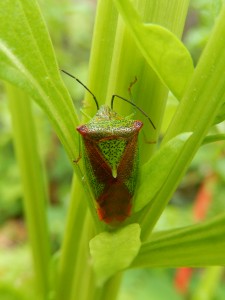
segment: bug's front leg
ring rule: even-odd
[[[73,160],[74,161],[72,162],[77,164],[82,157],[81,152],[81,138],[79,135],[79,143],[78,147],[79,151],[79,154],[77,158]]]

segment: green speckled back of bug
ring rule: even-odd
[[[111,167],[113,177],[116,178],[117,176],[117,169],[126,148],[127,142],[128,141],[121,139],[110,139],[108,140],[100,141],[98,144],[99,149],[100,147],[101,152],[105,159]]]
[[[137,178],[138,162],[138,134],[143,125],[142,122],[128,119],[122,117],[106,106],[102,106],[97,113],[89,123],[82,125],[77,128],[78,132],[82,135],[84,147],[83,152],[86,175],[93,190],[97,204],[99,217],[107,223],[111,223],[115,221],[121,221],[125,219],[130,215],[131,209],[131,201],[133,196]]]

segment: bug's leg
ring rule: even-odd
[[[137,81],[137,77],[135,76],[134,80],[131,82],[128,88],[128,92],[130,96],[130,101],[133,102],[133,100],[131,99],[133,99],[131,91],[132,87],[134,86]]]
[[[128,89],[129,96],[129,100],[133,103],[132,89],[134,85],[135,85],[137,81],[137,77],[135,76],[134,80],[130,82]],[[133,108],[133,113],[128,116],[128,120],[129,118],[133,118],[135,116],[136,112],[136,110],[134,106]]]
[[[79,135],[79,146],[78,144],[79,150],[79,154],[77,158],[73,160],[74,161],[72,162],[77,164],[82,157],[81,152],[81,138]]]
[[[80,153],[78,157],[79,158],[72,160],[74,161],[72,162],[77,164],[82,157]]]
[[[81,137],[79,134],[79,153],[78,158],[73,160],[74,163],[78,163],[81,158],[82,158],[81,151]],[[91,119],[91,117],[87,114],[85,113],[83,109],[80,109],[81,113],[86,117],[89,119]]]

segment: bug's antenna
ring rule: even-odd
[[[61,71],[74,79],[84,87],[92,96],[95,102],[97,109],[98,111],[99,109],[99,105],[97,100],[95,96],[87,87],[88,86],[86,86],[77,78],[66,71],[65,70],[61,70]]]
[[[127,102],[133,106],[137,109],[146,117],[147,117],[147,118],[154,129],[156,129],[155,125],[154,124],[150,118],[142,109],[132,102],[131,101],[124,98],[118,95],[113,95],[111,101],[111,109],[113,109],[113,106],[114,98],[117,97]]]

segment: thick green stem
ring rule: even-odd
[[[101,291],[100,297],[97,299],[101,300],[105,300],[105,299],[109,300],[113,300],[117,299],[117,298],[121,284],[121,281],[123,273],[122,272],[115,275],[107,281],[102,290]]]
[[[78,299],[87,300],[91,300],[95,292],[95,280],[92,267],[89,250],[89,243],[90,239],[94,236],[93,223],[92,219],[88,211],[87,212],[83,226],[82,232],[82,236],[79,242],[78,260],[77,262],[75,275],[73,279],[73,287],[72,291],[71,296],[68,300]]]
[[[112,57],[114,49],[114,42],[116,31],[117,21],[118,15],[112,0],[99,0],[98,3],[97,9],[95,26],[94,30],[90,61],[89,70],[89,79],[88,86],[95,95],[100,105],[105,103],[107,94],[108,83],[110,70],[112,61]],[[87,110],[88,114],[91,115],[96,112],[96,108],[93,104],[93,100],[90,94],[86,93],[85,101],[91,104],[92,110],[91,108]]]
[[[65,233],[65,237],[63,242],[59,266],[59,271],[56,282],[57,282],[55,300],[68,299],[72,299],[71,296],[72,291],[74,282],[74,278],[76,275],[77,266],[80,262],[79,263],[80,258],[79,256],[80,242],[84,233],[83,229],[87,207],[86,202],[82,200],[84,196],[81,184],[74,175],[71,194],[71,198]]]
[[[47,299],[49,291],[49,274],[50,248],[48,232],[48,227],[46,214],[47,202],[47,197],[41,160],[38,151],[35,127],[32,114],[30,101],[24,93],[16,88],[9,85],[7,85],[7,89],[13,126],[14,142],[17,157],[20,169],[24,195],[24,205],[26,221],[31,245],[34,268],[39,293],[36,299]]]

